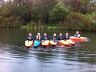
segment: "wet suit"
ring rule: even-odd
[[[80,34],[76,34],[73,36],[80,38]]]
[[[49,36],[44,36],[43,35],[42,40],[49,40]]]
[[[34,40],[34,37],[32,36],[27,36],[26,40],[30,41]]]
[[[36,36],[35,40],[37,40],[41,41],[41,36]]]
[[[64,40],[64,36],[58,36],[57,40],[58,39],[59,40]]]
[[[58,40],[57,36],[53,36],[52,38],[51,36],[51,40],[56,41]]]
[[[65,35],[64,40],[69,40],[70,38],[70,36],[66,36]]]

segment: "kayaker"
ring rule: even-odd
[[[49,38],[47,34],[48,33],[44,33],[43,38],[42,36],[42,40],[49,40]]]
[[[54,33],[51,39],[55,41],[57,40],[57,37],[56,33]]]
[[[59,33],[59,35],[57,39],[60,40],[64,40],[64,37],[62,33]]]
[[[29,33],[27,37],[27,40],[30,41],[34,40],[34,38],[32,34],[33,33]]]
[[[39,33],[37,33],[36,38],[36,40],[41,40],[41,34]]]
[[[76,34],[73,36],[80,38],[80,34],[79,31],[76,31]]]
[[[69,40],[70,38],[69,33],[66,33],[64,37],[64,40]]]

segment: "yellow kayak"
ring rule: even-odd
[[[48,40],[44,40],[46,41],[42,41],[41,45],[42,43],[42,46],[49,46],[50,41]]]
[[[69,46],[71,44],[67,42],[68,41],[63,40],[59,40],[58,43],[60,45]]]
[[[57,42],[56,42],[52,40],[50,41],[50,45],[55,45],[53,46],[57,45]]]
[[[30,41],[26,40],[25,42],[25,46],[28,47],[32,47],[33,43],[33,41]]]

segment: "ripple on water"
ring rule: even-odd
[[[95,56],[96,56],[95,52],[88,51],[77,48],[67,49],[68,48],[63,48],[47,49],[40,48],[36,49],[27,49],[23,47],[16,46],[6,45],[0,45],[0,64],[3,64],[2,69],[0,69],[0,72],[18,72],[16,71],[26,72],[26,71],[30,72],[34,71],[33,72],[60,72],[58,71],[63,72],[63,71],[66,72],[86,72],[90,71],[94,72],[96,71],[95,67],[96,69],[96,60]],[[9,70],[9,71],[4,70],[4,68],[7,68],[8,66]],[[23,67],[23,71],[22,69]]]

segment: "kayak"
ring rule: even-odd
[[[66,40],[66,43],[67,41],[70,45],[74,46],[75,44],[75,42],[71,40]]]
[[[80,38],[72,36],[73,37],[70,37],[71,40],[75,42],[87,42],[88,40],[88,38],[86,37],[80,37]]]
[[[30,47],[31,48],[33,44],[33,41],[30,41],[26,40],[25,42],[25,46],[28,47]]]
[[[70,43],[66,42],[68,41],[63,40],[59,40],[58,43],[58,45],[70,46]]]
[[[55,46],[57,45],[57,41],[50,40],[50,45]]]
[[[44,40],[46,41],[42,41],[41,45],[42,43],[42,46],[49,46],[50,41],[48,40]]]
[[[36,48],[40,46],[41,42],[37,40],[35,40],[33,44],[34,47]]]

